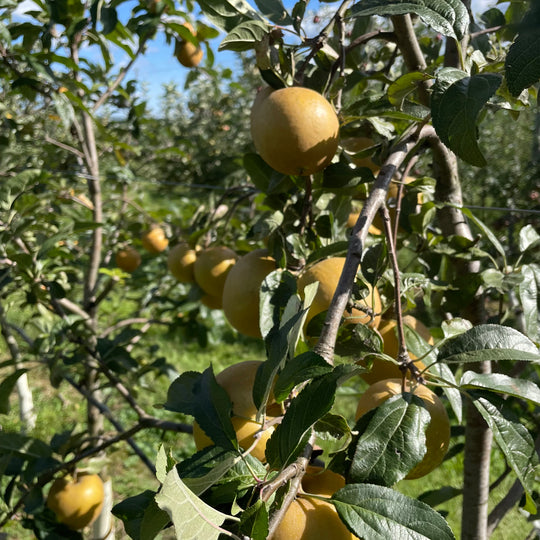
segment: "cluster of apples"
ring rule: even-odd
[[[156,255],[166,250],[168,246],[169,242],[164,230],[158,226],[154,226],[142,234],[141,241],[143,248],[151,254]],[[130,244],[118,250],[115,254],[115,263],[117,267],[129,273],[133,273],[140,265],[142,261],[141,255],[137,249]]]

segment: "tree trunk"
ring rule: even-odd
[[[31,430],[35,427],[36,416],[33,404],[33,397],[28,382],[27,374],[25,373],[17,379],[16,388],[19,399],[20,412],[19,414],[21,422],[22,430],[24,432]],[[18,344],[12,332],[6,317],[5,310],[0,302],[0,329],[8,348],[16,370],[22,368],[20,361],[20,352]]]
[[[111,517],[112,516],[111,511],[114,503],[112,483],[111,479],[109,478],[103,481],[105,494],[104,499],[102,512],[98,518],[94,523],[92,527],[92,538],[96,540],[111,540],[115,539],[114,522]]]
[[[492,433],[485,421],[472,402],[467,399],[466,406],[465,448],[463,500],[462,507],[461,540],[488,540],[488,508],[489,490],[490,458],[492,442]],[[481,373],[488,373],[492,370],[489,362],[482,362],[476,370]]]
[[[19,400],[20,412],[20,418],[22,427],[25,432],[33,429],[36,424],[36,414],[34,409],[32,392],[29,385],[27,373],[25,373],[19,377],[16,384],[16,388]]]

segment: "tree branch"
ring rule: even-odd
[[[127,64],[120,71],[117,77],[113,82],[94,104],[92,111],[94,113],[105,103],[116,89],[121,83],[125,77],[127,73],[131,68],[140,55],[144,50],[147,38],[143,38],[140,43],[138,48],[136,52]]]
[[[366,202],[363,206],[356,224],[353,229],[343,270],[330,306],[318,341],[314,349],[319,354],[329,363],[333,364],[334,349],[338,330],[342,315],[348,303],[363,252],[363,248],[368,232],[369,227],[373,220],[377,211],[385,202],[388,189],[393,176],[417,141],[417,139],[424,137],[424,132],[428,133],[432,131],[432,127],[426,126],[418,133],[411,135],[392,148],[374,183],[373,188]]]
[[[394,297],[398,336],[398,357],[399,367],[403,375],[403,379],[402,383],[404,392],[406,390],[405,385],[406,371],[410,371],[416,381],[424,384],[424,380],[417,366],[411,360],[407,349],[403,326],[403,320],[401,304],[401,299],[400,274],[395,246],[391,228],[391,219],[387,208],[384,203],[380,209],[383,218],[383,222],[387,239],[394,278]]]
[[[45,141],[56,146],[73,154],[81,159],[84,159],[84,153],[78,149],[69,145],[56,140],[52,138],[46,134],[45,137]]]
[[[274,481],[278,488],[277,482],[281,480],[281,486],[290,479],[289,489],[283,500],[281,506],[272,515],[269,522],[269,530],[267,539],[271,540],[291,504],[295,499],[300,488],[302,479],[305,474],[313,448],[315,437],[313,430],[309,440],[302,454],[291,467],[286,468]]]
[[[302,86],[305,71],[309,63],[323,46],[338,19],[343,17],[351,1],[352,0],[344,0],[334,15],[328,23],[315,38],[309,40],[312,44],[311,50],[304,59],[301,65],[296,72],[295,77],[295,83]]]
[[[427,66],[416,35],[413,27],[410,15],[405,15],[393,16],[391,17],[398,46],[402,54],[407,69],[412,72],[417,71],[425,71]],[[429,81],[419,83],[418,92],[422,104],[429,106],[430,98],[428,90],[429,86]]]

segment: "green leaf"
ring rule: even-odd
[[[492,431],[495,439],[505,456],[507,462],[517,476],[525,491],[526,499],[525,510],[531,513],[536,513],[536,508],[531,495],[538,488],[537,476],[540,472],[540,467],[534,441],[528,431],[514,415],[503,399],[498,399],[492,394],[488,400],[480,395],[472,395],[474,404]]]
[[[170,522],[168,514],[159,508],[155,501],[156,492],[146,489],[143,493],[130,497],[115,505],[112,510],[113,514],[123,521],[126,532],[133,540],[146,540],[155,538],[159,533]]]
[[[332,372],[312,380],[291,403],[282,421],[276,428],[267,444],[266,455],[268,462],[272,468],[280,468],[294,461],[300,454],[306,445],[311,427],[321,418],[329,412],[334,402],[338,381],[353,369],[348,366],[342,365],[335,368]]]
[[[354,17],[372,15],[387,16],[402,15],[410,13],[418,15],[423,21],[437,32],[456,39],[460,39],[467,33],[469,22],[469,16],[466,8],[460,0],[364,0],[351,8],[351,15]]]
[[[307,5],[307,3],[305,0],[297,1],[292,10],[291,14],[293,21],[293,26],[297,33],[301,33],[301,27]]]
[[[329,413],[315,423],[316,439],[316,445],[324,451],[320,458],[325,462],[329,462],[332,455],[342,451],[347,447],[352,439],[351,429],[345,418],[339,415]]]
[[[427,504],[432,507],[435,507],[448,501],[456,497],[462,495],[463,489],[450,486],[444,486],[434,490],[429,490],[425,492],[418,496],[418,500]]]
[[[525,89],[532,85],[540,79],[540,36],[538,30],[540,23],[540,8],[537,3],[531,1],[532,9],[525,16],[520,26],[518,35],[508,51],[505,61],[505,72],[508,88],[513,96],[517,96]]]
[[[179,376],[170,386],[167,395],[167,400],[163,407],[169,410],[194,416],[200,427],[215,444],[225,449],[236,450],[238,446],[234,429],[231,422],[232,406],[230,399],[226,391],[217,383],[211,367],[202,373],[192,372],[186,372]]]
[[[216,510],[202,501],[190,491],[180,478],[174,468],[168,474],[160,491],[155,498],[159,507],[169,515],[174,525],[177,537],[186,540],[217,540],[220,535],[220,527],[226,519],[231,519],[231,517]]]
[[[10,397],[13,390],[19,378],[29,370],[26,369],[18,369],[13,373],[5,377],[3,381],[0,384],[0,414],[8,414],[10,410]]]
[[[472,371],[466,371],[462,376],[459,384],[462,389],[483,389],[507,395],[510,395],[533,402],[537,405],[540,405],[540,388],[532,381],[514,378],[501,373],[495,373],[483,374]]]
[[[440,362],[437,362],[429,366],[429,373],[437,376],[448,384],[443,386],[443,391],[448,399],[453,411],[457,418],[459,423],[462,423],[463,409],[463,402],[461,394],[456,387],[457,385],[454,374],[450,367],[444,363]]]
[[[485,286],[489,288],[494,288],[499,291],[503,291],[503,286],[505,275],[504,273],[500,271],[493,268],[489,268],[481,273],[482,279]]]
[[[251,463],[256,462],[253,470],[257,470],[257,466],[262,467],[259,461],[249,455],[244,458],[236,452],[225,450],[219,447],[214,446],[205,448],[179,463],[177,467],[178,474],[193,493],[200,496],[211,487],[220,482],[227,472],[239,462],[243,460]]]
[[[499,74],[485,73],[462,78],[452,84],[445,90],[441,92],[436,82],[431,103],[433,125],[442,142],[457,154],[462,159],[476,166],[484,166],[486,161],[478,146],[477,139],[477,118],[484,105],[494,94],[503,80]]]
[[[528,338],[515,329],[509,327],[491,324],[476,326],[465,332],[449,339],[439,346],[438,361],[443,361],[447,363],[464,362],[472,362],[504,360],[540,361],[540,354],[534,343]]]
[[[420,84],[433,78],[433,76],[422,72],[410,72],[400,77],[388,87],[387,95],[390,103],[401,109],[403,102],[411,93],[415,92]]]
[[[379,279],[387,268],[388,254],[388,247],[386,242],[377,242],[377,243],[364,250],[361,261],[362,275],[364,276],[368,283],[375,287]]]
[[[196,495],[200,496],[213,486],[221,484],[233,485],[234,489],[244,489],[253,485],[253,476],[264,477],[267,471],[259,460],[250,455],[242,456],[235,452],[224,450],[216,446],[203,449],[184,460],[177,465],[178,474],[184,483]]]
[[[410,470],[422,460],[426,452],[425,439],[425,432],[430,420],[430,415],[420,398],[409,393],[404,393],[400,395],[393,396],[377,407],[373,413],[364,416],[356,423],[355,430],[360,431],[360,436],[351,449],[352,462],[349,470],[348,476],[353,483],[371,483],[390,486],[404,478]]]
[[[265,338],[268,354],[268,359],[258,368],[253,389],[253,398],[255,404],[260,411],[266,403],[274,380],[278,370],[286,360],[291,349],[291,342],[296,341],[307,312],[307,308],[293,315],[278,328],[274,327]]]
[[[173,381],[168,390],[166,403],[164,404],[164,408],[171,411],[190,415],[194,417],[196,410],[196,402],[195,387],[201,377],[201,373],[193,371],[186,371]]]
[[[461,211],[480,229],[484,236],[488,239],[498,252],[501,256],[504,264],[506,265],[506,253],[504,248],[490,228],[474,215],[470,209],[466,208],[461,208]]]
[[[258,499],[254,504],[250,506],[243,512],[241,516],[240,531],[246,536],[253,540],[266,540],[269,528],[269,517],[268,510],[265,503],[262,500]]]
[[[236,26],[224,39],[220,44],[218,48],[219,51],[225,50],[229,50],[238,52],[250,50],[255,48],[255,44],[263,40],[264,36],[268,33],[268,26],[264,23],[260,21],[247,21]]]
[[[41,440],[15,433],[0,432],[0,456],[6,454],[11,454],[23,458],[21,459],[29,460],[45,458],[49,458],[52,454],[51,448]]]
[[[260,14],[252,8],[246,0],[199,0],[198,3],[203,13],[207,16],[210,21],[227,32],[229,32],[243,22],[254,20],[262,20]]]
[[[146,540],[155,538],[170,522],[169,515],[164,510],[160,509],[155,500],[152,500],[145,510],[140,523],[140,534],[141,540]]]
[[[113,32],[118,22],[118,18],[117,13],[115,8],[113,7],[102,6],[100,12],[100,16],[103,27],[102,33],[106,35]]]
[[[332,500],[340,517],[357,537],[372,540],[404,539],[413,540],[453,540],[455,536],[442,516],[426,504],[406,496],[387,487],[368,484],[349,484],[334,494]]]
[[[241,498],[256,486],[256,478],[266,478],[268,473],[263,464],[252,455],[247,459],[241,459],[235,462],[233,466],[229,468],[220,480],[216,482],[208,496],[207,502],[211,503],[215,507],[220,507],[218,505],[235,503],[237,499]],[[185,480],[186,485],[191,488],[192,483]],[[220,467],[219,461],[216,466]]]
[[[165,478],[167,473],[172,469],[175,464],[175,462],[170,453],[167,453],[163,445],[161,445],[158,451],[156,462],[156,477],[158,481],[163,482]]]
[[[155,500],[156,491],[146,490],[139,494],[125,499],[112,508],[112,514],[123,521],[126,532],[133,540],[141,540],[155,537],[158,532],[169,522],[169,516],[157,507]],[[142,530],[142,524],[146,517],[145,532],[143,537]],[[151,536],[151,530],[152,528],[155,536]],[[157,516],[161,513],[161,519]],[[160,523],[162,526],[158,529]]]
[[[307,264],[332,256],[338,256],[347,254],[347,249],[349,245],[349,241],[340,241],[326,246],[324,246],[316,250],[311,253],[306,261]]]
[[[524,252],[533,247],[535,247],[540,244],[540,236],[533,226],[528,224],[520,229],[519,236],[519,248],[520,252]]]
[[[284,7],[281,0],[255,0],[255,3],[259,9],[263,16],[267,18],[277,25],[284,26],[291,26],[293,21]]]
[[[287,398],[292,389],[300,383],[316,377],[324,375],[332,371],[332,367],[324,358],[312,351],[307,351],[297,356],[288,362],[279,375],[274,387],[274,394],[276,401],[280,402]]]
[[[453,337],[461,334],[469,330],[473,327],[472,323],[466,319],[456,317],[449,320],[442,321],[441,327],[444,337],[447,338]]]
[[[538,311],[538,293],[540,286],[540,267],[536,264],[522,265],[521,272],[522,280],[518,287],[518,292],[522,307],[525,321],[525,327],[527,334],[533,341],[537,342],[540,337]]]
[[[347,163],[341,162],[334,163],[325,168],[323,172],[323,182],[322,187],[329,190],[337,190],[347,188],[353,188],[359,185],[359,184],[373,179],[373,174],[368,168],[352,169]]]
[[[11,35],[7,26],[0,22],[0,43],[2,43],[6,45],[11,43]]]
[[[352,356],[357,358],[370,353],[382,353],[383,343],[380,334],[370,327],[363,324],[358,324],[354,325],[348,324],[346,325],[341,325],[338,330],[338,336],[336,342],[336,354],[343,356]],[[321,323],[318,328],[314,328],[312,335],[320,335],[320,330],[325,321],[326,316],[326,312],[318,315],[311,320],[308,328],[311,334],[313,328],[312,323],[317,322]]]
[[[262,192],[266,193],[270,183],[273,170],[258,154],[252,153],[246,153],[243,158],[243,165],[255,186]]]
[[[284,324],[289,317],[286,313],[296,314],[300,308],[300,302],[296,294],[296,278],[289,272],[279,269],[272,272],[265,277],[261,285],[259,299],[259,324],[263,338],[266,338],[271,330],[280,324],[281,320]]]

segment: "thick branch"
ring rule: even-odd
[[[313,449],[313,445],[315,438],[315,434],[313,431],[309,441],[301,455],[296,461],[294,465],[296,473],[294,477],[289,476],[293,469],[289,468],[285,469],[278,477],[280,480],[283,473],[284,482],[291,477],[289,489],[280,507],[271,516],[269,524],[269,531],[267,539],[271,540],[273,536],[291,504],[294,501],[301,486],[301,482],[306,470]],[[277,482],[277,478],[274,480]]]
[[[427,66],[414,30],[410,14],[391,17],[398,46],[402,54],[407,69],[412,72],[417,71],[424,71]],[[428,82],[420,84],[418,88],[419,97],[422,104],[429,106],[430,99],[428,91]]]
[[[411,136],[391,149],[388,157],[379,173],[368,198],[362,209],[356,224],[353,229],[343,270],[325,320],[315,351],[332,364],[336,339],[342,315],[348,303],[363,252],[363,247],[368,233],[368,229],[374,218],[377,211],[385,202],[388,189],[393,176],[415,144],[418,137]],[[425,126],[418,136],[423,137],[423,131],[433,129]]]
[[[492,443],[492,434],[483,418],[471,401],[467,399],[466,404],[465,451],[464,469],[463,510],[461,528],[461,540],[487,540],[487,526],[489,491],[490,455]],[[480,370],[485,373],[490,371],[490,363],[482,363]]]

